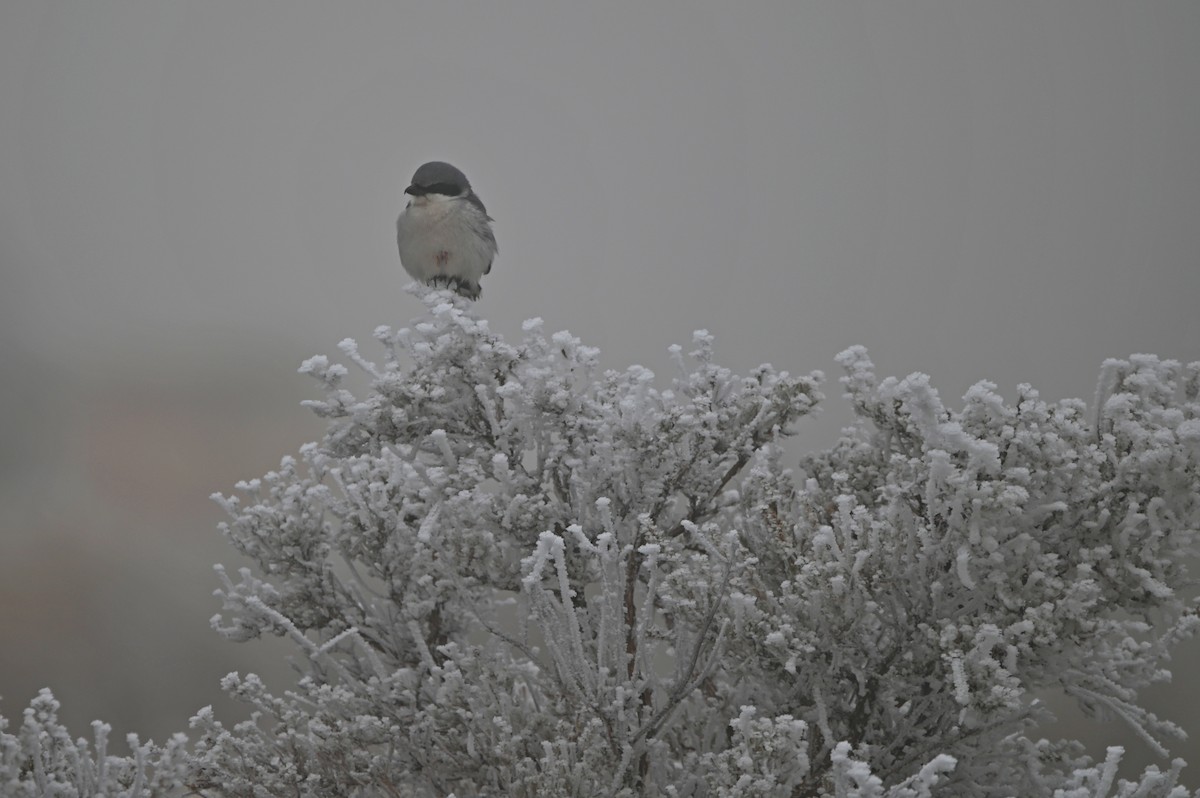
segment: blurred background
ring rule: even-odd
[[[605,365],[669,369],[666,346],[709,328],[723,364],[744,371],[766,360],[794,372],[823,369],[836,378],[835,353],[865,343],[883,375],[927,371],[951,405],[977,379],[993,379],[1007,397],[1030,381],[1048,398],[1091,397],[1101,360],[1137,352],[1200,360],[1200,3],[1116,0],[755,3],[375,3],[20,0],[0,6],[0,713],[16,720],[39,687],[52,686],[75,735],[96,717],[160,741],[207,703],[229,720],[243,715],[222,700],[217,680],[231,670],[260,672],[279,689],[289,679],[279,643],[230,644],[212,632],[214,564],[241,565],[215,529],[223,515],[208,495],[265,472],[323,430],[299,401],[320,396],[316,382],[295,373],[301,361],[353,336],[369,357],[377,324],[403,325],[421,312],[396,258],[393,223],[414,168],[444,158],[463,168],[493,215],[501,252],[477,308],[499,333],[515,337],[533,315],[604,350]],[[1200,695],[1186,677],[1151,693],[1158,711],[1200,734]],[[850,416],[833,382],[825,410],[796,440],[796,453],[830,444]],[[1140,764],[1151,758],[1116,722],[1086,734],[1094,750],[1122,741]],[[1173,665],[1184,675],[1200,663],[1194,644]],[[1200,764],[1194,741],[1174,750]]]

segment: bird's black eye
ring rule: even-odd
[[[447,196],[458,196],[462,193],[462,189],[458,186],[448,183],[437,183],[432,185],[425,187],[424,192],[428,194],[437,194]]]

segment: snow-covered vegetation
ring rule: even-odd
[[[208,796],[1028,796],[1184,796],[1180,760],[1169,761],[1168,744],[1182,730],[1138,706],[1138,688],[1168,678],[1167,654],[1197,623],[1185,565],[1200,528],[1200,368],[1142,355],[1105,363],[1095,401],[1046,402],[1025,385],[1010,404],[985,382],[972,387],[959,410],[946,407],[924,375],[880,380],[861,347],[838,356],[858,421],[832,449],[789,463],[779,443],[818,407],[822,374],[794,376],[765,365],[742,377],[716,365],[707,333],[672,354],[677,370],[667,389],[644,367],[601,372],[596,350],[531,320],[520,343],[506,343],[456,297],[422,290],[430,314],[406,330],[378,329],[382,358],[375,361],[345,340],[343,358],[371,378],[364,397],[350,393],[347,367],[316,356],[302,368],[324,385],[324,398],[309,404],[330,422],[324,438],[219,502],[230,515],[225,536],[258,567],[220,576],[223,608],[213,627],[235,642],[272,634],[292,639],[307,672],[295,685],[270,688],[254,675],[230,674],[222,687],[254,709],[252,720],[227,727],[207,709],[164,748],[134,743],[135,757],[108,755],[102,724],[91,742],[70,739],[47,692],[35,700],[19,730],[0,729],[0,795],[160,795],[176,790]],[[1073,697],[1088,714],[1130,724],[1164,759],[1131,781],[1117,778],[1121,749],[1094,763],[1076,741],[1042,739],[1049,711],[1035,696],[1049,690]]]

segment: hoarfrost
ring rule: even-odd
[[[672,346],[674,380],[660,391],[649,368],[600,372],[597,351],[566,332],[546,336],[541,319],[526,321],[521,341],[510,344],[445,292],[425,292],[428,315],[405,329],[376,328],[384,358],[369,361],[349,339],[338,348],[372,383],[362,398],[341,386],[348,369],[319,355],[302,364],[325,392],[308,406],[330,422],[324,437],[219,502],[230,517],[222,532],[256,568],[218,574],[221,611],[212,625],[232,641],[279,635],[297,647],[300,682],[276,694],[254,675],[229,674],[222,687],[252,710],[252,720],[227,727],[207,708],[193,718],[193,743],[134,744],[131,758],[108,754],[105,726],[74,743],[57,723],[52,695],[38,696],[15,735],[0,718],[0,794],[157,795],[185,789],[211,795],[615,796],[838,796],[842,798],[1005,795],[1182,798],[1181,760],[1118,780],[1119,748],[1093,763],[1072,740],[1043,740],[1049,710],[1033,696],[1052,688],[1123,720],[1161,753],[1182,730],[1137,705],[1137,689],[1167,678],[1170,649],[1200,624],[1184,588],[1200,522],[1200,367],[1143,355],[1105,362],[1091,410],[1077,400],[1049,403],[1026,385],[1009,404],[985,381],[967,390],[961,411],[947,408],[925,374],[878,380],[864,347],[851,347],[837,357],[857,421],[834,446],[788,468],[779,444],[821,401],[819,371],[798,378],[764,364],[742,377],[714,364],[712,335],[697,330],[690,353]]]

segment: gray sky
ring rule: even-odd
[[[741,371],[767,360],[795,372],[819,368],[836,377],[835,353],[865,343],[883,373],[929,372],[949,401],[983,377],[1012,397],[1017,382],[1033,382],[1047,397],[1090,396],[1101,359],[1139,352],[1200,359],[1200,3],[1103,0],[1037,2],[593,3],[72,2],[0,4],[0,331],[3,347],[0,563],[27,575],[44,563],[50,594],[63,573],[55,559],[64,549],[94,553],[116,569],[148,546],[188,575],[143,585],[125,601],[171,602],[184,585],[197,594],[183,621],[156,627],[156,651],[195,645],[169,639],[178,628],[203,637],[217,675],[227,670],[227,645],[203,628],[216,606],[209,563],[229,559],[212,529],[220,514],[204,497],[262,471],[320,432],[297,403],[317,393],[294,369],[349,335],[365,342],[377,324],[404,324],[420,310],[395,255],[394,222],[409,175],[424,160],[446,159],[463,168],[495,218],[500,252],[477,309],[511,336],[532,315],[604,349],[606,364],[667,370],[666,347],[704,326],[716,335],[718,358]],[[0,711],[15,716],[50,669],[0,654]],[[123,712],[135,697],[104,704],[93,687],[72,695],[86,718]],[[809,441],[824,445],[848,416],[831,384],[829,407]],[[69,601],[38,626],[45,638],[78,636],[63,624],[81,610]],[[159,724],[155,732],[181,727],[204,696]],[[123,673],[137,650],[105,651]],[[104,584],[83,561],[75,582]]]

